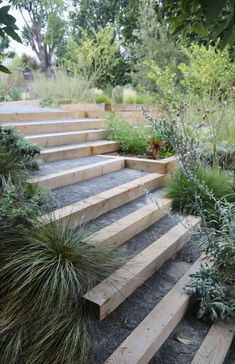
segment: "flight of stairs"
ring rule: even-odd
[[[43,148],[40,157],[44,162],[40,171],[31,176],[31,180],[53,189],[53,210],[42,217],[47,224],[53,219],[89,222],[90,233],[87,239],[87,244],[101,244],[111,249],[117,248],[132,254],[127,263],[84,295],[84,300],[92,307],[97,319],[106,323],[104,334],[111,328],[116,313],[124,307],[145,284],[168,264],[174,266],[172,259],[186,246],[195,231],[199,230],[200,218],[189,216],[182,221],[170,221],[167,214],[172,202],[164,198],[162,189],[175,163],[174,158],[157,161],[112,156],[104,154],[118,151],[119,147],[118,143],[106,140],[105,120],[80,118],[69,112],[38,116],[28,114],[24,122],[24,116],[0,117],[0,123],[4,126],[15,127],[23,133],[27,139],[38,144]],[[200,257],[192,262],[183,263],[183,270],[174,274],[180,278],[167,290],[159,301],[128,334],[119,339],[113,349],[104,355],[103,362],[113,364],[137,364],[158,363],[158,359],[153,359],[184,317],[189,306],[190,298],[184,291],[184,286],[190,280],[190,275],[199,268],[202,258]],[[233,321],[229,327],[219,322],[213,325],[194,353],[193,364],[216,364],[223,363],[234,336],[235,329]],[[173,364],[173,362],[165,360],[165,364]],[[181,262],[177,262],[177,267],[182,267]],[[94,363],[98,364],[99,360],[94,359]],[[166,225],[166,231],[161,230]],[[150,198],[147,192],[151,192]]]

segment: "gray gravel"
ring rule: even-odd
[[[101,162],[109,159],[111,159],[104,156],[88,156],[90,157],[74,158],[76,159],[66,160],[61,160],[48,163],[42,163],[39,170],[33,173],[33,176],[43,176],[61,171],[65,171],[73,168],[85,166],[91,164]]]
[[[190,364],[201,344],[206,336],[208,332],[210,327],[206,322],[200,321],[195,318],[195,314],[190,310],[180,322],[164,344],[157,353],[148,364]],[[182,339],[190,340],[188,344],[180,342],[181,338]]]
[[[224,362],[224,364],[235,364],[235,341],[233,341],[233,342],[228,353]]]
[[[89,197],[125,183],[129,182],[133,180],[144,176],[148,174],[139,170],[124,168],[124,169],[101,176],[88,180],[84,181],[71,185],[59,188],[54,190],[52,194],[52,209],[60,208],[73,203]]]

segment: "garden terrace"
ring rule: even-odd
[[[192,316],[191,301],[184,289],[192,273],[197,271],[203,259],[198,252],[194,235],[200,228],[200,221],[199,217],[187,216],[182,222],[179,216],[172,214],[168,215],[172,201],[164,198],[164,186],[177,162],[175,156],[158,160],[111,155],[119,150],[119,143],[106,140],[105,119],[95,118],[97,110],[84,110],[19,114],[0,114],[1,125],[16,128],[24,134],[27,140],[34,142],[43,148],[38,158],[44,161],[39,171],[32,173],[28,182],[35,182],[52,189],[52,208],[42,216],[43,224],[49,224],[52,220],[88,223],[89,233],[85,240],[86,244],[99,245],[121,252],[129,256],[128,261],[121,267],[92,288],[83,296],[84,302],[92,310],[94,317],[95,340],[93,344],[91,362],[98,364],[104,363],[129,364],[197,363],[232,364],[234,352],[229,350],[235,333],[234,320],[228,326],[218,322],[213,325],[206,322],[199,322]]]

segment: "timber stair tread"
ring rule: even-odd
[[[41,152],[42,153],[50,152],[60,150],[68,150],[76,148],[84,147],[89,146],[94,146],[102,144],[109,145],[113,144],[117,144],[118,143],[114,141],[102,140],[98,140],[96,141],[92,141],[77,143],[70,144],[66,145],[58,146],[53,147],[43,148]]]
[[[28,139],[33,139],[49,137],[60,136],[81,135],[86,134],[92,132],[102,132],[106,130],[104,129],[91,129],[87,130],[72,131],[68,132],[59,132],[49,133],[35,134],[29,135],[24,138]]]
[[[194,231],[198,229],[200,224],[200,218],[189,216],[179,223],[127,262],[126,264],[93,288],[83,296],[88,303],[91,304],[97,317],[101,320],[103,319],[115,309],[131,294],[153,274],[157,270],[180,249],[189,241]],[[165,208],[169,207],[169,203],[165,202]],[[151,205],[150,209],[154,209]],[[164,217],[164,211],[162,215]],[[99,232],[97,234],[99,238]]]
[[[186,312],[190,301],[190,296],[185,292],[184,287],[190,281],[190,276],[198,270],[202,262],[203,257],[200,257],[188,270],[162,299],[155,307],[118,347],[109,357],[105,362],[105,364],[147,364],[166,340],[177,325],[181,320]]]
[[[37,176],[29,180],[30,183],[39,183],[44,186],[49,187],[53,189],[65,186],[76,183],[112,172],[117,171],[125,167],[125,160],[122,158],[118,158],[116,159],[108,159],[104,161],[100,161],[95,163],[88,164],[84,166],[80,166],[69,169],[59,171],[41,176]]]
[[[228,351],[230,347],[235,336],[235,319],[231,319],[231,323],[227,324],[219,320],[213,324],[206,337],[202,343],[194,358],[190,364],[223,364]]]
[[[2,123],[0,122],[1,126],[6,127],[14,127],[16,128],[25,135],[39,134],[46,133],[50,133],[65,132],[82,130],[97,129],[103,128],[105,125],[105,119],[83,118],[85,119],[74,119],[58,120],[28,121],[22,122],[22,121]]]
[[[100,140],[104,139],[107,135],[107,132],[103,129],[89,129],[91,130],[72,131],[68,132],[46,133],[41,134],[37,134],[26,136],[26,139],[34,143],[38,144],[42,147],[49,147],[60,146],[68,144],[86,142],[91,141]]]
[[[92,196],[55,210],[43,216],[44,223],[49,223],[53,219],[58,220],[69,219],[71,222],[79,220],[84,222],[88,222],[114,209],[138,198],[146,193],[146,189],[152,191],[164,185],[165,176],[158,173],[149,174],[112,188]]]
[[[42,120],[22,121],[2,122],[1,121],[1,126],[5,126],[4,127],[8,126],[35,125],[39,125],[58,124],[65,124],[65,126],[69,123],[77,124],[86,122],[87,123],[92,122],[96,122],[105,121],[105,119],[93,118],[80,118],[76,119],[60,119],[50,120],[52,119],[44,120],[46,119]]]
[[[117,142],[104,140],[94,140],[96,141],[83,142],[72,144],[43,148],[39,156],[42,159],[48,162],[60,159],[72,159],[75,157],[79,157],[107,153],[117,151],[119,150],[119,145]]]
[[[159,199],[155,202],[149,203],[142,207],[138,208],[133,212],[120,219],[105,227],[100,229],[87,237],[86,242],[89,244],[96,244],[104,246],[113,249],[122,244],[147,228],[159,220],[166,215],[168,210],[171,206],[171,200],[167,199]]]

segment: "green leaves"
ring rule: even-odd
[[[235,5],[233,0],[195,0],[189,1],[181,0],[179,1],[165,1],[168,11],[166,20],[174,34],[178,35],[181,34],[192,39],[195,38],[195,33],[202,37],[201,40],[210,42],[216,40],[222,49],[228,45],[233,47],[235,43],[234,30],[234,17]]]
[[[4,37],[6,35],[11,36],[9,37],[21,43],[21,40],[19,36],[16,32],[17,29],[18,31],[18,28],[15,23],[16,23],[16,20],[12,15],[8,14],[9,10],[10,10],[10,6],[4,6],[0,8],[0,37]],[[11,73],[6,67],[0,64],[0,72],[7,73]]]
[[[1,64],[0,65],[0,72],[11,74],[10,70]]]

